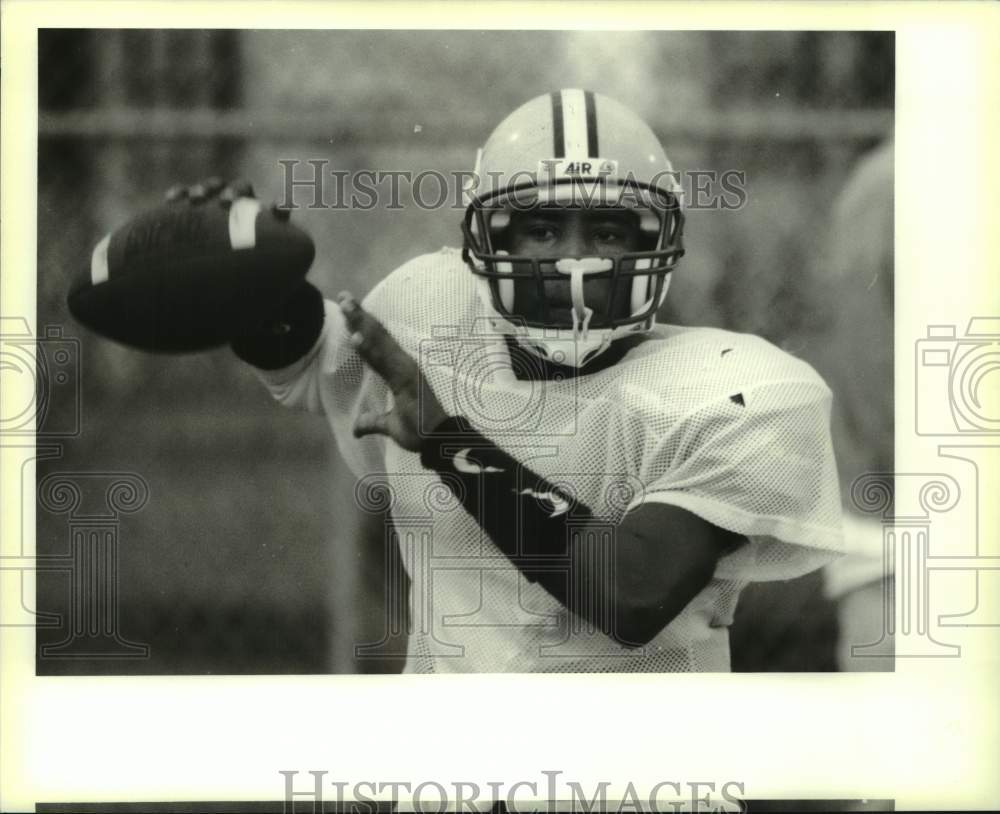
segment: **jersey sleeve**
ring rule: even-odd
[[[317,413],[325,412],[320,385],[321,370],[332,367],[336,368],[346,361],[347,344],[343,317],[338,306],[329,300],[323,300],[324,318],[321,332],[312,347],[300,358],[288,366],[272,370],[253,367],[254,372],[275,399],[284,406],[303,409]]]
[[[679,506],[725,529],[744,535],[750,542],[720,561],[716,574],[721,578],[748,581],[791,579],[819,568],[839,556],[843,549],[839,486],[830,433],[831,393],[817,376],[816,381],[763,383],[696,408],[674,423],[657,445],[643,477],[645,492],[639,502],[662,502]]]
[[[324,300],[324,323],[318,339],[309,351],[294,363],[278,370],[252,369],[273,397],[284,406],[301,409],[323,415],[330,427],[342,458],[355,475],[360,477],[383,468],[385,440],[375,435],[359,439],[353,437],[353,429],[359,413],[370,411],[382,412],[388,408],[388,390],[383,381],[367,367],[350,342],[345,320],[336,302]],[[382,286],[377,286],[363,301],[364,308],[376,312]]]

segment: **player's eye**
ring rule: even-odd
[[[554,227],[548,224],[533,224],[528,226],[525,233],[527,237],[535,241],[542,242],[554,240],[557,236],[557,232]]]
[[[593,233],[593,237],[597,242],[618,244],[624,241],[626,237],[624,230],[609,228],[599,228]]]

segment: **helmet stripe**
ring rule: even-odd
[[[588,139],[585,94],[582,90],[562,90],[562,103],[565,137],[565,153],[567,158],[576,159],[590,157],[586,151],[588,147]]]
[[[596,109],[594,95],[592,91],[585,91],[585,103],[588,152],[588,157],[596,157],[600,156],[598,144],[598,134],[596,114]]]
[[[563,120],[562,95],[560,91],[551,93],[552,107],[553,133],[553,158],[565,158],[565,153],[564,126]]]

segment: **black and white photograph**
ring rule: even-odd
[[[81,556],[115,604],[113,626],[87,616],[95,600],[71,588],[64,572],[39,575],[39,612],[75,623],[82,634],[39,623],[39,674],[833,671],[892,668],[891,632],[882,627],[886,583],[879,526],[851,508],[850,484],[862,473],[892,471],[892,212],[893,32],[296,31],[51,29],[39,32],[39,318],[78,349],[79,390],[54,390],[46,421],[56,427],[78,409],[81,425],[60,456],[38,462],[39,555],[58,558],[89,500],[108,501],[115,532]],[[109,473],[80,482],[65,470]]]
[[[121,759],[121,786],[71,757],[71,741],[25,748],[19,767],[75,764],[51,794],[32,797],[36,811],[392,811],[910,810],[898,769],[874,765],[901,738],[900,720],[919,692],[915,668],[997,663],[963,637],[1000,630],[990,484],[996,484],[998,302],[973,295],[988,232],[934,238],[956,213],[912,177],[927,116],[909,114],[921,87],[900,67],[915,51],[904,23],[774,25],[670,23],[669,3],[649,28],[516,17],[500,2],[481,27],[438,11],[434,24],[291,13],[205,2],[216,14],[59,20],[27,28],[25,69],[5,56],[5,116],[15,82],[31,101],[23,143],[4,133],[4,278],[12,285],[12,245],[31,250],[36,274],[16,273],[29,299],[7,300],[1,328],[5,506],[3,555],[4,635],[27,660],[46,727],[67,714],[54,692],[89,692],[93,705],[72,720],[108,728],[110,742],[220,738],[220,761],[256,778],[225,795],[207,794],[209,765],[178,756],[168,783],[143,784],[135,756]],[[524,750],[528,741],[580,742],[590,715],[597,756],[632,726],[685,738],[633,774]],[[773,723],[858,766],[867,782],[820,780],[793,758],[780,786],[753,783],[753,773],[795,750]],[[984,88],[949,83],[946,69],[932,93],[957,99],[943,123],[968,134],[981,119]],[[295,733],[333,724],[336,745],[307,765]],[[440,756],[457,752],[483,768],[501,754],[517,759],[490,783]],[[917,281],[945,245],[960,247],[937,292]],[[741,740],[745,764],[721,757],[698,777],[711,738]],[[31,143],[31,195],[18,195],[8,167]],[[956,14],[950,54],[976,42],[971,14]],[[963,727],[928,707],[924,726],[958,740]],[[992,738],[984,709],[969,742]],[[953,695],[967,716],[976,694]],[[958,169],[974,158],[954,149]]]

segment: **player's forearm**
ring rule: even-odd
[[[684,568],[682,563],[663,569],[650,569],[647,555],[650,543],[662,545],[662,541],[641,539],[627,525],[602,522],[584,504],[572,503],[550,483],[475,432],[462,418],[449,418],[421,450],[422,465],[437,472],[497,546],[531,582],[537,582],[566,607],[626,647],[646,644],[681,611],[711,577],[711,570]]]
[[[714,572],[714,563],[697,558],[689,560],[679,557],[667,563],[658,563],[650,554],[651,547],[668,548],[669,529],[658,528],[656,537],[651,539],[638,536],[628,518],[617,525],[577,516],[574,523],[563,531],[566,544],[563,559],[555,568],[543,571],[536,569],[537,582],[565,606],[624,646],[635,647],[647,644],[671,622],[709,582]]]
[[[635,647],[647,644],[675,618],[711,578],[712,571],[695,572],[680,563],[658,570],[640,553],[644,548],[625,524],[612,525],[592,519],[568,530],[566,552],[561,568],[540,574],[537,581],[566,607],[626,647]]]

